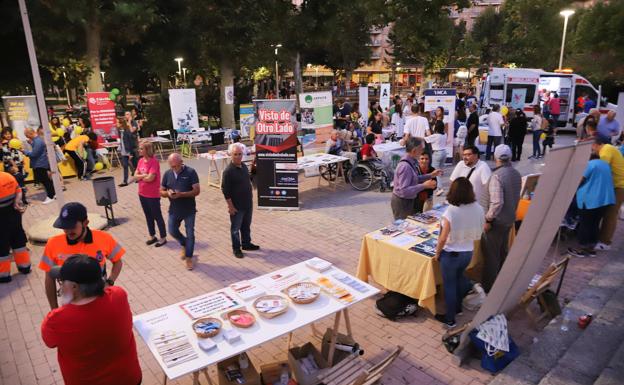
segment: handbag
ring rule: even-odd
[[[519,349],[508,333],[506,320],[503,315],[497,315],[491,317],[486,321],[469,333],[470,340],[481,353],[481,366],[492,373],[496,373],[504,368],[516,358],[519,356]]]

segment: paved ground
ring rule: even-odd
[[[202,177],[202,192],[198,199],[199,214],[196,223],[197,254],[199,263],[194,271],[187,272],[178,257],[178,248],[171,240],[166,247],[158,249],[145,245],[146,229],[138,201],[136,184],[118,190],[119,202],[114,209],[122,224],[109,230],[127,249],[122,274],[117,283],[128,291],[132,310],[137,314],[188,298],[316,256],[328,259],[346,271],[355,272],[362,235],[390,223],[389,193],[357,192],[343,185],[335,192],[317,186],[316,178],[304,179],[301,189],[302,209],[295,212],[274,212],[255,210],[252,229],[254,241],[263,248],[240,261],[231,255],[228,215],[220,191],[206,185],[205,164],[192,161]],[[488,383],[492,377],[480,369],[477,360],[461,368],[453,365],[439,338],[446,330],[423,311],[416,317],[396,322],[390,322],[373,314],[373,299],[357,305],[351,312],[356,339],[366,350],[366,358],[373,360],[395,345],[402,344],[406,349],[384,377],[383,384],[467,384],[472,385]],[[54,351],[45,347],[41,340],[39,329],[41,321],[49,309],[45,298],[42,272],[37,269],[28,276],[15,275],[12,284],[0,285],[0,384],[63,384]],[[571,298],[617,251],[596,258],[572,261],[562,291],[562,297]],[[286,341],[282,339],[263,345],[249,353],[255,365],[286,358]],[[69,180],[66,201],[81,201],[93,212],[103,212],[94,202],[91,183]],[[162,372],[144,344],[137,338],[145,385],[156,384],[162,382]],[[36,202],[43,194],[34,190],[33,203],[24,216],[25,227],[58,211],[55,205],[45,206]],[[536,333],[527,327],[525,320],[520,316],[512,322],[512,333],[522,346],[529,344]],[[543,167],[540,162],[524,161],[517,165],[523,174],[538,171]],[[300,344],[314,339],[307,328],[295,333],[295,343]],[[42,245],[33,245],[33,265],[38,263],[42,249]],[[190,376],[173,383],[190,384]],[[319,329],[323,330],[329,323],[328,319]],[[559,143],[570,142],[572,138],[565,138]],[[113,173],[119,181],[120,170]],[[553,260],[550,256],[545,259],[545,264]]]

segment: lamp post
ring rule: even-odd
[[[184,85],[186,86],[186,76],[187,68],[182,68],[183,78]]]
[[[175,58],[174,61],[176,61],[178,66],[178,70],[177,73],[180,78],[182,76],[182,72],[181,63],[183,60],[183,58],[179,57],[177,58]]]
[[[558,69],[560,70],[562,69],[563,59],[565,44],[566,34],[568,22],[569,17],[575,13],[575,11],[570,9],[560,11],[560,15],[564,17],[564,23],[562,40],[561,47],[559,63],[559,65]]]
[[[279,43],[271,46],[275,48],[275,84],[276,82],[275,89],[276,93],[275,97],[279,99],[279,79],[278,58],[278,49],[282,47],[282,43]]]

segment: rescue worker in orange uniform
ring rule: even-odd
[[[30,255],[27,246],[27,238],[22,226],[22,213],[26,210],[22,203],[22,191],[17,181],[14,176],[6,172],[0,172],[0,283],[9,283],[12,279],[10,272],[11,251],[19,272],[23,274],[28,274],[31,270]]]
[[[39,264],[39,268],[46,272],[45,283],[46,296],[52,310],[58,307],[56,280],[51,277],[49,273],[52,267],[62,266],[66,259],[75,254],[86,255],[97,260],[102,269],[102,275],[108,286],[113,286],[121,271],[123,263],[121,259],[125,252],[124,248],[108,233],[104,231],[89,229],[88,224],[87,210],[85,206],[77,202],[71,202],[63,205],[60,214],[52,226],[63,230],[64,234],[56,235],[48,240]],[[107,276],[106,267],[106,259],[112,263],[111,274]]]

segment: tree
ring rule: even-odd
[[[469,40],[465,43],[467,47],[477,48],[475,53],[480,59],[481,63],[490,66],[501,64],[502,51],[503,45],[501,39],[501,33],[503,28],[503,24],[505,19],[503,14],[496,12],[494,8],[488,8],[482,12],[476,20]]]

